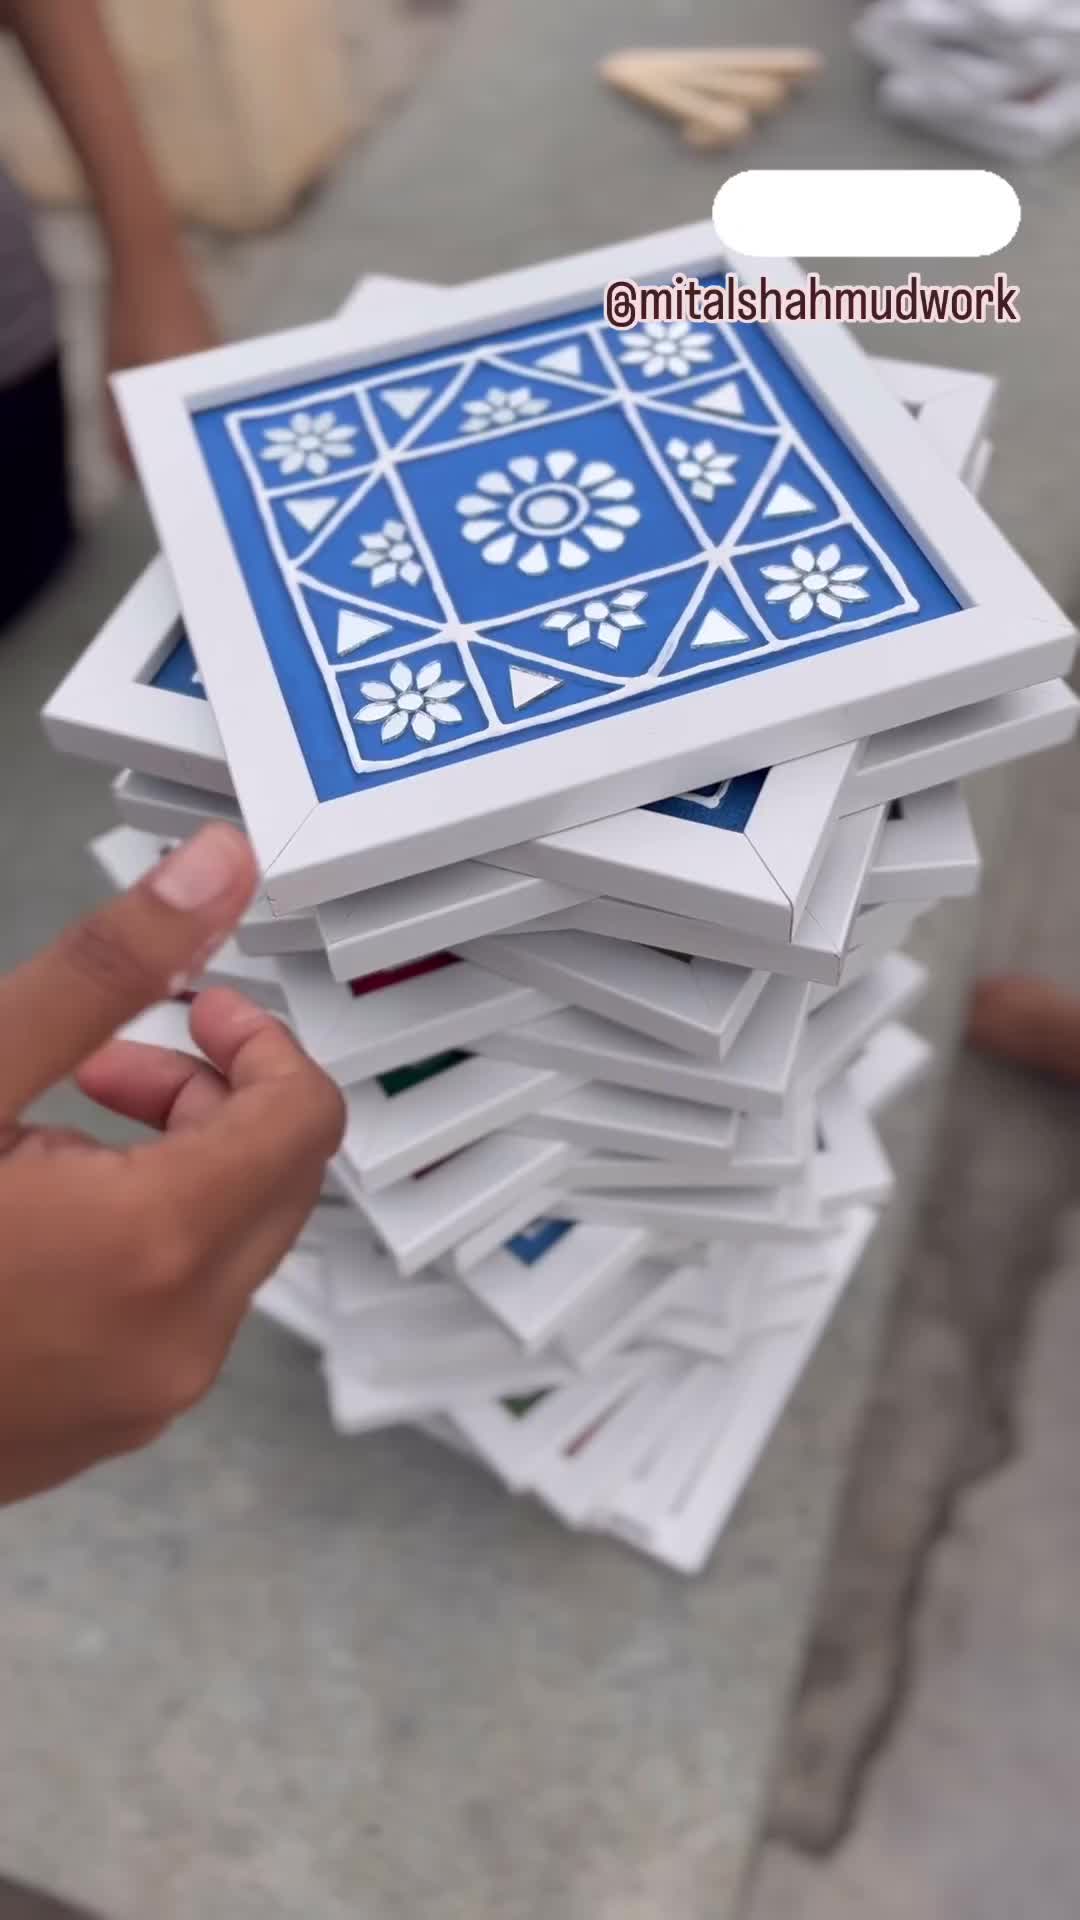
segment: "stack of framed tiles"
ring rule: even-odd
[[[927,1048],[903,1022],[925,974],[901,949],[912,923],[937,902],[975,890],[979,863],[962,778],[1071,737],[1077,704],[1063,683],[1075,636],[974,500],[987,470],[993,384],[982,376],[868,359],[838,329],[656,320],[619,332],[603,318],[606,283],[750,271],[697,228],[449,291],[365,280],[335,322],[123,377],[118,392],[164,548],[45,709],[54,744],[114,765],[118,826],[93,847],[114,885],[129,885],[177,838],[213,816],[244,821],[259,855],[264,890],[205,978],[239,986],[279,1012],[345,1090],[349,1123],[326,1201],[260,1303],[323,1353],[331,1415],[343,1434],[412,1422],[483,1461],[511,1491],[533,1493],[570,1526],[604,1529],[686,1572],[702,1567],[863,1249],[892,1183],[875,1116],[925,1065]],[[166,1005],[136,1024],[142,1038],[190,1046],[183,1007]],[[767,262],[770,283],[796,284],[794,267]]]

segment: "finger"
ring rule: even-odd
[[[14,1118],[29,1100],[69,1074],[137,1013],[180,990],[241,917],[253,891],[257,873],[248,843],[234,827],[214,822],[164,858],[137,886],[69,928],[49,947],[0,981],[0,1116]]]
[[[196,1128],[173,1134],[157,1146],[135,1149],[144,1198],[149,1210],[164,1209],[197,1257],[238,1239],[271,1209],[318,1189],[327,1160],[339,1147],[346,1119],[341,1094],[277,1020],[226,989],[212,989],[196,1001],[192,1014],[192,1033],[231,1087],[231,1095]]]
[[[119,1039],[110,1042],[81,1066],[74,1077],[81,1091],[96,1104],[136,1122],[160,1131],[201,1124],[228,1096],[228,1085],[212,1067],[192,1054]]]
[[[5,1160],[30,1157],[41,1158],[72,1151],[100,1153],[107,1150],[100,1141],[81,1130],[72,1128],[15,1126],[0,1130],[0,1157]]]

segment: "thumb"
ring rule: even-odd
[[[233,827],[216,822],[170,853],[131,890],[69,927],[53,944],[0,980],[0,1119],[13,1120],[30,1100],[67,1075],[139,1012],[181,990],[240,919],[254,891],[257,870],[246,838]]]

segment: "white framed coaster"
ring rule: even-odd
[[[355,894],[320,907],[315,918],[334,978],[345,980],[375,968],[402,963],[579,904],[580,894],[529,875],[507,872],[476,862],[459,862],[441,869]]]
[[[719,781],[630,812],[601,820],[487,856],[493,865],[542,877],[588,894],[610,896],[665,911],[701,918],[774,940],[788,937],[813,885],[848,782],[861,757],[861,744],[851,744],[803,757],[739,779]]]
[[[741,1350],[716,1381],[712,1395],[715,1423],[697,1459],[679,1464],[690,1469],[668,1479],[660,1500],[643,1500],[630,1482],[603,1515],[604,1527],[684,1574],[699,1573],[707,1562],[835,1308],[854,1275],[875,1225],[871,1209],[853,1208],[834,1249],[835,1264],[829,1284],[816,1292],[814,1307],[799,1326],[776,1333]]]
[[[587,905],[568,889],[522,875],[516,891],[513,876],[477,862],[460,863],[434,874],[375,889],[319,911],[333,971],[342,980],[371,967],[398,963],[441,947],[508,930],[534,931],[527,923],[549,914]],[[1080,704],[1065,681],[1054,680],[871,736],[845,790],[841,813],[855,813],[1067,743],[1075,735]],[[354,947],[343,937],[339,954],[334,937],[347,927],[355,930]],[[768,950],[740,944],[738,952]]]
[[[581,1372],[588,1372],[611,1359],[617,1353],[647,1343],[650,1324],[672,1302],[686,1296],[700,1275],[700,1267],[692,1262],[682,1263],[670,1258],[643,1259],[596,1292],[561,1327],[557,1341],[563,1353]]]
[[[45,731],[54,747],[89,759],[229,795],[234,790],[222,740],[184,627],[172,574],[162,554],[150,561],[89,647],[81,654],[42,711]],[[394,317],[404,296],[418,309],[426,297],[435,311],[442,297],[437,289],[385,276],[365,276],[353,291],[342,312],[361,318]]]
[[[279,957],[285,955],[320,952],[324,949],[315,915],[302,913],[274,915],[264,895],[257,895],[236,931],[237,942],[245,952],[257,957]]]
[[[710,1169],[733,1156],[739,1135],[740,1117],[732,1110],[595,1081],[579,1086],[515,1125],[528,1134],[564,1140],[580,1148],[691,1162]]]
[[[850,737],[1047,678],[1066,667],[1074,644],[1066,621],[955,478],[926,464],[920,432],[839,328],[702,329],[693,361],[666,332],[629,339],[607,327],[596,303],[611,276],[724,271],[711,230],[692,229],[495,279],[447,296],[435,332],[402,307],[399,325],[366,328],[355,318],[122,375],[117,391],[274,906],[293,909],[525,839],[838,744]],[[569,637],[595,595],[640,619],[601,667],[586,666]],[[527,396],[508,427],[492,396],[499,363],[523,374]],[[569,728],[590,735],[569,784],[561,734]],[[290,512],[298,495],[330,502],[312,531]],[[792,266],[767,262],[767,276],[797,299],[802,281]],[[715,413],[721,387],[736,392],[743,417]],[[498,811],[480,762],[498,753]],[[343,614],[364,625],[340,653]],[[426,396],[410,421],[394,410],[419,392]],[[539,364],[571,353],[578,373]],[[674,701],[671,728],[658,728],[656,710]]]
[[[855,1097],[868,1112],[876,1114],[923,1078],[929,1070],[934,1058],[933,1047],[922,1036],[901,1023],[893,1021],[887,1023],[875,1033],[861,1053],[852,1061],[847,1071],[848,1082]]]
[[[955,782],[906,797],[891,804],[880,848],[862,896],[865,904],[965,897],[977,891],[981,873],[981,860],[967,801]]]
[[[732,1182],[746,1187],[775,1185],[798,1177],[809,1165],[814,1153],[816,1120],[815,1104],[812,1096],[795,1094],[790,1097],[783,1113],[777,1116],[744,1114],[739,1117],[737,1141],[726,1175]]]
[[[597,1290],[602,1289],[649,1252],[649,1235],[642,1230],[588,1226],[541,1216],[462,1278],[469,1293],[493,1314],[528,1350],[552,1340],[563,1321]]]
[[[275,966],[295,1030],[308,1052],[342,1085],[350,1085],[453,1050],[459,1052],[484,1035],[518,1019],[538,1017],[558,1005],[547,996],[518,986],[452,955],[441,953],[400,968],[369,975],[346,986],[334,981],[322,956],[313,954],[254,964]]]
[[[403,1360],[395,1372],[385,1368],[383,1381],[372,1377],[368,1353],[368,1315],[358,1315],[354,1324],[338,1329],[325,1354],[323,1362],[332,1421],[337,1432],[346,1435],[360,1434],[389,1425],[407,1423],[501,1396],[531,1395],[565,1383],[572,1371],[554,1355],[527,1355],[505,1331],[490,1320],[483,1336],[474,1338],[471,1347],[455,1355],[448,1351],[445,1366],[418,1366],[412,1374]],[[460,1295],[455,1305],[465,1308],[469,1303]]]
[[[556,1072],[481,1058],[458,1050],[450,1050],[345,1088],[346,1128],[334,1165],[335,1173],[350,1194],[368,1196],[446,1159],[554,1098],[571,1082]],[[545,1143],[553,1156],[556,1143]]]
[[[175,840],[186,838],[210,822],[223,821],[242,829],[244,824],[239,808],[234,799],[156,776],[147,775],[128,769],[120,773],[110,785],[114,808],[121,821],[147,834]]]
[[[1000,764],[1067,743],[1076,733],[1080,702],[1064,681],[1052,680],[878,734],[868,741],[862,761],[851,777],[844,801],[845,811],[881,804],[953,780],[966,778]]]
[[[859,909],[850,925],[850,947],[839,948],[813,917],[804,912],[795,941],[775,946],[702,923],[657,913],[620,902],[597,900],[553,917],[528,931],[584,930],[623,942],[637,943],[763,971],[783,977],[833,987],[843,982],[851,953],[888,927],[904,925],[904,914],[893,904]]]
[[[573,1375],[562,1383],[524,1396],[455,1405],[452,1416],[454,1427],[511,1492],[524,1491],[533,1460],[556,1448],[571,1445],[644,1377],[662,1363],[662,1356],[638,1352],[620,1356],[586,1378]]]
[[[805,1179],[770,1188],[747,1188],[703,1192],[640,1188],[605,1192],[586,1190],[566,1194],[559,1207],[569,1217],[592,1223],[640,1225],[674,1242],[700,1243],[718,1240],[787,1240],[822,1234],[829,1230],[828,1217],[822,1211],[808,1174]]]
[[[868,974],[846,987],[809,1018],[797,1064],[795,1080],[797,1092],[814,1094],[845,1069],[884,1024],[895,1021],[912,1006],[924,991],[928,977],[927,968],[904,953],[889,953]]]
[[[584,1527],[608,1491],[619,1485],[641,1457],[658,1444],[662,1437],[676,1428],[685,1411],[695,1371],[694,1364],[670,1352],[662,1353],[650,1370],[620,1400],[609,1405],[599,1419],[559,1447],[533,1457],[525,1487],[574,1529]]]
[[[726,1056],[720,1063],[698,1059],[576,1008],[567,1008],[517,1028],[478,1040],[476,1049],[491,1058],[526,1065],[548,1064],[582,1081],[599,1080],[717,1107],[772,1113],[782,1110],[808,1015],[810,987],[779,977],[770,981]]]
[[[963,476],[977,493],[977,463],[993,418],[999,384],[993,377],[974,371],[939,367],[883,357],[873,363],[892,392],[912,414],[926,438],[951,472]]]
[[[525,1195],[536,1196],[557,1182],[568,1152],[562,1143],[524,1139],[502,1132],[486,1136],[425,1171],[372,1193],[352,1182],[347,1166],[338,1172],[345,1191],[359,1208],[376,1238],[403,1275],[416,1274]]]
[[[856,1204],[881,1206],[890,1198],[894,1185],[893,1171],[871,1117],[855,1095],[849,1077],[843,1076],[821,1089],[817,1103],[818,1147],[813,1166],[814,1187],[824,1208],[849,1207]]]
[[[767,974],[570,932],[530,934],[526,932],[469,943],[458,950],[469,960],[568,1003],[652,1036],[661,1043],[718,1060],[731,1047],[765,988]]]

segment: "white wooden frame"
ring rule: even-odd
[[[649,1237],[642,1230],[574,1225],[548,1250],[531,1264],[524,1264],[507,1245],[492,1254],[462,1279],[467,1291],[519,1340],[527,1350],[534,1350],[552,1340],[561,1325],[595,1289],[604,1287],[649,1251]]]
[[[829,1281],[815,1292],[813,1305],[799,1325],[740,1350],[729,1369],[718,1367],[706,1400],[712,1407],[711,1427],[696,1437],[706,1443],[698,1452],[698,1472],[682,1470],[668,1486],[669,1498],[658,1505],[643,1495],[630,1481],[596,1520],[603,1528],[687,1575],[702,1571],[829,1321],[857,1269],[876,1222],[872,1210],[854,1207],[846,1217],[836,1243]]]
[[[349,987],[334,982],[321,955],[303,955],[258,963],[274,969],[295,1030],[306,1050],[344,1087],[452,1050],[466,1049],[479,1038],[516,1020],[538,1017],[560,1004],[542,993],[519,987],[465,961],[354,996]]]
[[[672,1160],[712,1169],[733,1159],[741,1140],[740,1117],[732,1110],[594,1080],[576,1088],[515,1125],[515,1130],[529,1135],[564,1140],[580,1149]]]
[[[332,970],[338,979],[494,934],[539,931],[535,923],[553,913],[574,913],[592,904],[579,892],[545,880],[503,872],[475,860],[350,896],[319,909],[317,917]],[[1064,681],[1052,681],[871,736],[845,788],[840,814],[856,813],[1069,741],[1077,729],[1078,701]],[[738,950],[714,955],[741,964],[740,953],[756,950],[748,936],[737,936]],[[759,942],[756,951],[776,950],[774,942]]]
[[[581,1081],[596,1079],[717,1107],[769,1113],[779,1112],[783,1107],[807,1023],[810,993],[808,985],[778,977],[770,981],[729,1052],[721,1061],[700,1060],[586,1011],[569,1007],[518,1027],[478,1039],[477,1051],[490,1058],[525,1065],[554,1067]]]
[[[55,748],[97,761],[206,788],[211,792],[232,795],[233,783],[211,702],[151,685],[153,677],[172,651],[183,625],[173,574],[161,553],[149,563],[51,697],[41,715],[46,733]],[[368,325],[382,317],[392,321],[403,297],[422,305],[427,290],[434,311],[441,297],[437,290],[387,276],[366,276],[346,301],[342,317],[363,316]]]
[[[911,411],[923,433],[951,471],[961,475],[977,494],[985,471],[986,456],[982,454],[995,409],[999,383],[991,376],[976,371],[945,368],[884,357],[875,361],[880,375],[897,399]]]
[[[436,1260],[522,1197],[544,1193],[566,1163],[568,1150],[562,1142],[521,1138],[502,1130],[477,1141],[425,1175],[423,1180],[407,1179],[369,1194],[354,1183],[349,1170],[338,1163],[335,1169],[344,1191],[358,1206],[380,1245],[384,1247],[401,1273],[410,1276]]]
[[[968,897],[977,891],[981,874],[981,859],[969,808],[960,788],[954,782],[905,797],[893,805],[897,817],[887,820],[878,854],[862,894],[863,905],[875,905],[892,902]]]
[[[961,611],[858,646],[789,663],[781,674],[753,675],[682,702],[673,739],[658,740],[654,712],[611,713],[568,781],[567,754],[530,741],[501,756],[497,811],[483,760],[429,770],[421,780],[399,782],[391,808],[378,791],[319,804],[262,638],[193,428],[193,412],[449,344],[507,325],[542,320],[597,302],[612,277],[652,279],[677,269],[711,271],[718,265],[715,237],[705,225],[474,284],[446,298],[437,328],[415,327],[403,301],[399,325],[367,328],[354,317],[121,375],[115,385],[147,493],[175,574],[186,625],[213,705],[274,908],[302,908],[437,864],[497,851],[499,844],[557,832],[688,788],[841,744],[848,739],[1049,678],[1068,667],[1075,640],[1067,620],[956,478],[925,461],[918,426],[886,392],[855,344],[839,328],[782,324],[769,335],[829,416],[857,444],[863,465],[965,604]],[[783,288],[801,284],[794,265],[733,259],[727,263]]]
[[[335,1176],[353,1199],[368,1196],[425,1171],[551,1101],[575,1084],[572,1076],[471,1055],[439,1073],[395,1094],[388,1094],[375,1078],[345,1088],[346,1126],[343,1140],[333,1164]]]
[[[766,986],[768,974],[693,958],[687,962],[658,951],[571,932],[530,935],[529,931],[472,942],[459,950],[469,960],[522,985],[546,992],[561,1003],[570,1003],[703,1057],[718,1059],[730,1048]]]

